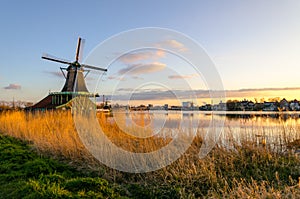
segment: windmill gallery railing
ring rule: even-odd
[[[80,92],[49,92],[49,94],[52,98],[51,99],[51,103],[54,105],[61,105],[68,102],[69,101],[74,98],[78,96],[82,96],[92,98],[100,97],[98,93]]]

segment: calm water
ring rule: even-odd
[[[184,133],[188,135],[194,135],[198,134],[204,136],[213,132],[216,137],[220,138],[219,143],[223,145],[229,146],[231,141],[238,143],[248,141],[260,143],[263,139],[270,147],[276,148],[290,142],[300,138],[300,112],[286,112],[286,114],[270,112],[226,112],[226,116],[224,112],[216,112],[184,111],[147,111],[143,112],[135,111],[132,112],[114,112],[111,121],[117,122],[119,127],[123,129],[126,132],[143,138],[155,135],[166,137],[175,137],[180,133]]]

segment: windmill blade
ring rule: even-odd
[[[88,68],[101,71],[105,71],[106,73],[107,69],[105,69],[97,67],[84,64],[81,64],[82,67]]]
[[[76,62],[78,62],[80,55],[80,51],[82,42],[82,38],[80,37],[79,36],[78,41],[76,52],[76,57],[75,58]]]
[[[65,64],[71,64],[71,62],[66,60],[61,59],[51,55],[47,54],[43,54],[42,57],[42,59],[44,59],[60,63]]]
[[[81,42],[79,51],[78,54],[79,52],[78,57],[78,62],[81,63],[82,61],[83,54],[85,43],[85,39],[82,39],[81,37]]]

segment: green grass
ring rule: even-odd
[[[21,141],[14,138],[0,135],[0,186],[0,198],[70,198],[87,198],[91,197],[96,198],[120,198],[120,194],[115,186],[109,183],[105,180],[98,177],[91,177],[91,173],[83,173],[67,165],[46,157],[42,157],[35,153],[29,145]]]

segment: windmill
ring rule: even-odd
[[[64,86],[60,92],[50,92],[48,96],[30,108],[33,109],[54,109],[61,108],[69,106],[70,102],[74,97],[79,96],[88,96],[86,97],[98,96],[98,94],[89,93],[89,92],[86,86],[84,72],[87,71],[87,75],[89,71],[84,68],[91,69],[105,72],[108,70],[102,68],[85,64],[80,64],[80,58],[82,54],[83,42],[79,36],[76,52],[75,60],[76,61],[72,62],[46,54],[43,55],[42,58],[51,61],[63,64],[68,65],[67,67],[60,67],[61,70],[66,80]],[[64,71],[66,71],[66,75]]]

